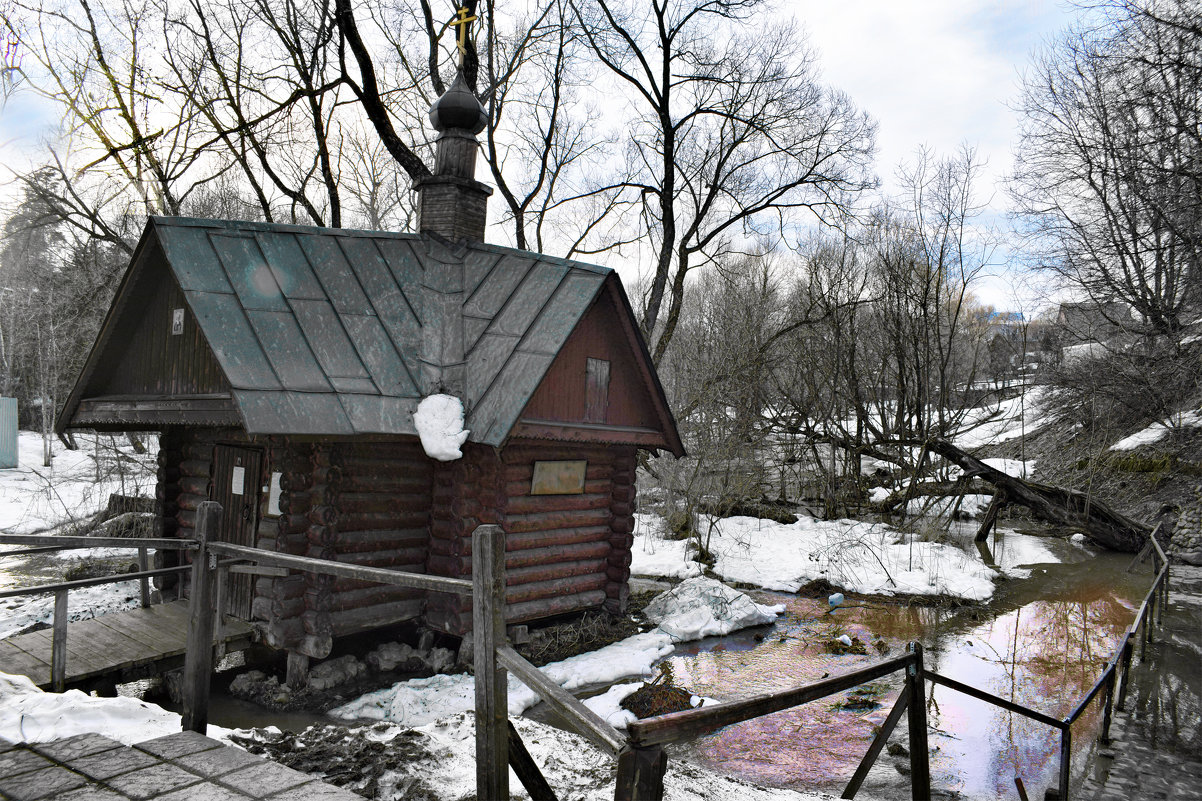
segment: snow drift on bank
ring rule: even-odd
[[[778,591],[795,592],[810,581],[822,579],[843,590],[872,595],[936,595],[981,601],[991,597],[997,572],[953,545],[918,541],[888,525],[845,520],[823,521],[804,516],[791,525],[743,516],[702,521],[701,528],[709,532],[708,549],[715,558],[713,571],[724,580]],[[662,539],[663,519],[652,515],[638,515],[631,573],[648,576],[688,573],[691,555],[685,542]]]
[[[101,698],[88,695],[78,690],[69,690],[63,693],[43,692],[26,677],[0,673],[0,738],[12,742],[46,742],[89,732],[101,733],[127,745],[182,731],[180,715],[136,698],[126,697]],[[231,731],[209,724],[208,735],[216,739],[225,740]]]

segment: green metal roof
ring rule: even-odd
[[[594,302],[610,269],[479,243],[453,245],[435,236],[358,231],[260,223],[153,217],[143,237],[157,239],[195,317],[230,384],[248,433],[346,435],[371,433],[416,434],[411,416],[422,396],[442,392],[462,398],[471,441],[500,446],[574,326]]]

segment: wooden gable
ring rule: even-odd
[[[626,301],[615,279],[609,280],[565,342],[521,414],[513,436],[589,442],[612,442],[683,453],[671,416]]]
[[[59,426],[128,427],[135,424],[150,427],[177,424],[237,425],[240,421],[232,399],[229,384],[196,321],[158,243],[148,239],[133,261],[70,401],[77,403],[69,420],[60,419]]]

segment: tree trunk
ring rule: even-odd
[[[947,441],[934,440],[929,443],[929,449],[961,467],[967,475],[979,477],[1006,494],[1005,502],[1018,504],[1028,507],[1034,515],[1048,522],[1081,530],[1094,542],[1109,549],[1124,552],[1139,552],[1152,532],[1149,528],[1109,508],[1106,504],[1079,491],[1025,481],[1008,475],[987,465]]]

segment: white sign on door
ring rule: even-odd
[[[232,473],[232,493],[235,495],[243,495],[245,487],[245,468],[240,466],[234,466]]]

